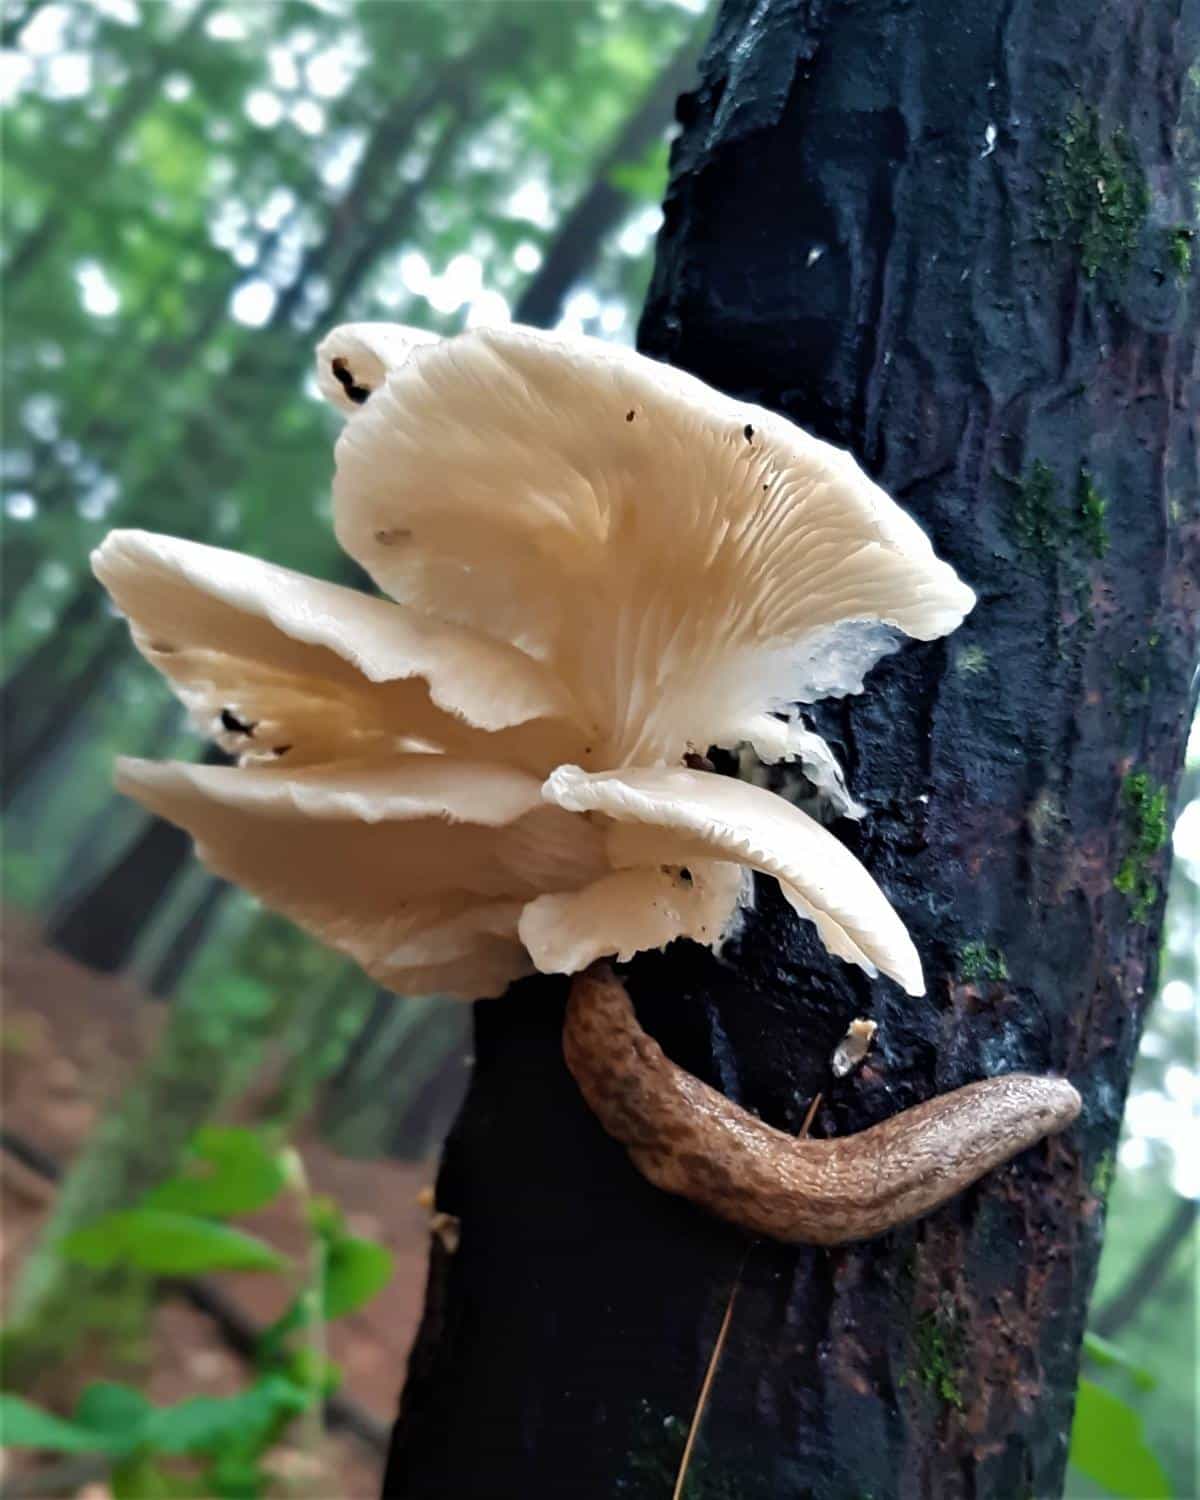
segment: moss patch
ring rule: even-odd
[[[1010,529],[1019,543],[1027,550],[1048,558],[1071,546],[1083,549],[1097,559],[1104,558],[1109,546],[1108,503],[1085,465],[1081,465],[1076,483],[1074,504],[1062,493],[1053,469],[1041,458],[1033,460],[1026,474],[1018,479],[999,474],[1011,488]],[[1086,577],[1080,581],[1086,588]]]
[[[1017,482],[1013,518],[1014,525],[1019,538],[1027,548],[1045,555],[1052,555],[1058,542],[1062,519],[1057,498],[1057,488],[1053,472],[1043,460],[1035,458],[1026,477]]]
[[[1122,799],[1129,845],[1113,880],[1114,887],[1131,901],[1131,919],[1140,925],[1146,922],[1159,894],[1158,881],[1149,873],[1148,866],[1165,845],[1168,837],[1167,806],[1167,789],[1165,785],[1155,786],[1145,771],[1127,774],[1122,786]]]
[[[955,666],[957,670],[965,675],[973,676],[982,674],[987,668],[989,660],[987,652],[981,646],[973,644],[960,648],[955,655]]]
[[[962,1367],[965,1349],[965,1336],[959,1317],[944,1297],[938,1308],[921,1316],[914,1330],[915,1376],[944,1402],[960,1411],[966,1408],[958,1380],[958,1371]]]
[[[1182,280],[1186,279],[1191,271],[1193,255],[1193,240],[1195,231],[1185,227],[1175,229],[1170,232],[1168,244],[1168,254],[1173,268],[1177,276]]]
[[[1083,106],[1073,111],[1055,140],[1057,163],[1046,177],[1046,226],[1052,239],[1065,239],[1077,249],[1084,274],[1093,280],[1102,269],[1120,278],[1128,272],[1150,201],[1146,182],[1135,148],[1126,133],[1120,128],[1105,136],[1096,109]]]
[[[990,947],[981,941],[972,941],[963,945],[959,952],[958,976],[965,981],[1002,981],[1008,979],[1009,973],[1004,955],[999,949]]]
[[[1105,1201],[1111,1189],[1116,1169],[1116,1159],[1113,1151],[1109,1149],[1102,1153],[1093,1171],[1090,1184],[1092,1193]]]
[[[1093,479],[1085,468],[1081,466],[1077,489],[1077,503],[1078,517],[1084,541],[1095,558],[1103,558],[1109,546],[1109,534],[1107,524],[1107,502],[1098,490]]]

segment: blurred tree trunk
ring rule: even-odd
[[[167,897],[192,855],[192,841],[185,831],[160,819],[146,819],[140,830],[114,861],[58,912],[47,923],[46,938],[53,947],[86,966],[103,973],[115,973],[129,962],[140,936]],[[201,758],[203,764],[230,764],[229,757],[210,745]]]
[[[375,198],[387,192],[398,176],[397,167],[413,144],[421,127],[447,105],[455,113],[465,113],[491,69],[508,61],[533,38],[527,28],[515,26],[501,10],[500,19],[492,22],[468,49],[422,86],[399,97],[375,127],[344,194],[332,211],[324,236],[305,256],[295,279],[279,298],[268,326],[271,330],[288,328],[310,284],[336,270],[347,259],[360,262],[361,270],[349,280],[360,282],[371,264],[363,259],[363,244],[372,245],[374,254],[398,247],[395,239],[381,243],[371,226],[376,221]],[[422,174],[424,188],[434,185],[435,175],[428,165]],[[342,269],[338,279],[346,281],[349,273]]]
[[[1092,1325],[1094,1332],[1105,1338],[1115,1338],[1128,1323],[1132,1322],[1142,1308],[1158,1289],[1179,1251],[1195,1231],[1200,1205],[1196,1200],[1178,1197],[1168,1218],[1156,1235],[1147,1245],[1117,1292],[1099,1308]]]
[[[11,295],[16,286],[50,248],[71,214],[79,209],[81,197],[80,183],[87,183],[93,191],[101,185],[107,172],[120,164],[116,155],[145,112],[154,104],[168,74],[177,66],[217,6],[219,0],[199,0],[172,36],[147,51],[147,65],[126,86],[118,102],[102,123],[88,158],[87,169],[80,172],[70,192],[51,201],[39,219],[17,245],[3,268],[6,295]],[[27,8],[19,23],[22,28],[31,18],[37,7]]]
[[[726,0],[694,94],[686,97],[641,347],[852,449],[979,593],[978,608],[950,641],[906,647],[875,670],[862,697],[820,713],[869,815],[838,830],[882,883],[908,924],[924,959],[929,997],[916,1002],[827,958],[765,882],[751,927],[720,963],[686,944],[632,964],[628,981],[643,1020],[675,1058],[777,1126],[794,1131],[817,1093],[816,1133],[842,1136],[972,1079],[1018,1069],[1067,1072],[1085,1096],[1081,1121],[921,1222],[864,1245],[828,1251],[755,1243],[644,1183],[583,1107],[560,1058],[563,982],[537,978],[476,1009],[476,1072],[442,1160],[437,1206],[462,1220],[456,1256],[434,1244],[425,1317],[412,1356],[384,1490],[404,1500],[667,1496],[732,1286],[740,1287],[685,1493],[759,1500],[1003,1500],[1060,1493],[1081,1336],[1102,1237],[1106,1186],[1144,1011],[1155,985],[1171,805],[1182,761],[1198,639],[1197,270],[1191,252],[1196,103],[1182,98],[1196,31],[1174,3],[1132,8],[1116,0],[888,0],[834,7],[803,0]],[[864,1013],[881,1028],[868,1067],[839,1082],[827,1063],[850,1018]]]
[[[382,213],[371,218],[337,274],[322,314],[323,325],[328,329],[341,321],[349,304],[382,256],[395,251],[411,234],[422,202],[430,190],[444,181],[467,132],[474,123],[479,104],[478,98],[468,94],[460,98],[449,110],[419,176],[398,189]]]
[[[0,734],[3,744],[3,777],[0,786],[0,807],[8,808],[31,776],[43,774],[51,750],[65,741],[79,718],[89,709],[91,698],[122,663],[127,651],[127,633],[119,622],[106,614],[102,595],[90,579],[72,598],[59,617],[56,628],[17,667],[0,690]]]
[[[662,136],[672,121],[676,97],[693,79],[706,28],[698,25],[670,58],[637,109],[631,115],[596,168],[592,181],[560,223],[541,265],[522,292],[513,314],[515,321],[549,329],[558,322],[567,293],[585,277],[605,239],[630,209],[631,197],[613,178],[621,166],[636,164]]]
[[[215,877],[207,879],[201,893],[170,939],[160,960],[155,966],[149,982],[149,992],[156,997],[163,998],[172,994],[211,932],[232,889],[228,883]]]

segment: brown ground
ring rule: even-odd
[[[149,1046],[162,1012],[121,979],[105,979],[45,949],[27,924],[5,920],[3,1019],[0,1029],[0,1072],[4,1125],[65,1164],[86,1138],[101,1109]],[[345,1371],[342,1392],[386,1425],[393,1411],[422,1301],[430,1214],[416,1202],[419,1190],[433,1177],[433,1165],[347,1159],[312,1138],[298,1141],[312,1189],[336,1199],[354,1231],[388,1244],[395,1258],[395,1275],[364,1311],[329,1326],[330,1353]],[[146,1392],[161,1405],[192,1395],[230,1393],[246,1380],[247,1369],[210,1320],[180,1302],[168,1302],[156,1312]],[[331,1434],[316,1454],[294,1445],[279,1452],[280,1494],[351,1500],[377,1496],[383,1459],[358,1439]],[[0,1151],[0,1290],[6,1291],[53,1198],[54,1190],[5,1151]],[[281,1311],[292,1290],[280,1277],[225,1275],[215,1283],[258,1323],[266,1324]],[[293,1205],[285,1198],[246,1224],[290,1254],[303,1251],[305,1239]],[[80,1496],[80,1500],[108,1500],[109,1491],[101,1479],[38,1492]],[[53,1381],[55,1404],[66,1411],[83,1372],[66,1372],[66,1379]],[[28,1465],[10,1461],[6,1469],[11,1480]]]

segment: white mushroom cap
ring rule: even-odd
[[[836,955],[921,993],[921,965],[901,922],[862,865],[816,822],[768,791],[679,765],[688,750],[751,743],[764,760],[796,759],[839,810],[858,815],[828,745],[797,719],[794,703],[861,689],[863,673],[905,633],[927,640],[954,628],[974,599],[910,520],[842,453],[772,415],[623,349],[509,328],[440,341],[413,330],[375,323],[334,331],[318,352],[321,389],[349,418],[337,449],[336,515],[339,538],[398,602],[361,594],[218,549],[140,532],[113,532],[92,559],[144,653],[169,679],[200,727],[240,760],[236,767],[121,762],[117,785],[192,834],[209,868],[249,889],[400,993],[493,994],[530,969],[574,973],[604,954],[624,956],[686,937],[719,949],[752,897],[751,869],[769,874]]]
[[[508,766],[458,761],[443,755],[398,756],[386,764],[335,763],[286,773],[273,767],[223,767],[124,760],[118,763],[117,788],[192,834],[203,862],[216,874],[237,883],[361,965],[372,978],[400,993],[422,993],[434,988],[467,998],[502,992],[510,981],[532,969],[516,934],[523,904],[547,887],[569,889],[601,876],[607,868],[601,836],[589,823],[543,804],[538,779]]]
[[[634,768],[591,774],[569,765],[554,771],[542,790],[547,800],[568,811],[606,815],[613,822],[607,836],[607,856],[615,867],[633,870],[658,862],[695,869],[702,861],[729,861],[775,876],[786,899],[802,916],[814,922],[827,949],[873,976],[881,969],[912,995],[925,993],[920,961],[905,927],[866,869],[837,839],[804,812],[765,789],[714,774],[677,768]],[[560,922],[568,928],[576,911],[589,922],[596,914],[591,892],[586,890],[571,898],[559,898]],[[607,952],[628,945],[621,928],[623,909],[613,902]],[[528,931],[528,908],[519,929],[540,967],[544,965]]]
[[[863,673],[904,634],[930,640],[957,627],[975,596],[934,553],[923,531],[858,468],[852,457],[761,408],[727,398],[692,377],[622,348],[515,327],[479,329],[439,342],[416,342],[400,329],[388,342],[377,325],[353,325],[330,334],[317,354],[325,389],[333,367],[370,395],[353,412],[338,443],[334,517],[340,542],[393,598],[516,645],[567,683],[601,738],[599,764],[676,763],[687,749],[732,744],[770,709],[861,689]]]
[[[223,748],[251,759],[268,758],[283,748],[290,765],[395,753],[400,738],[450,752],[494,756],[544,771],[586,745],[573,724],[580,714],[567,689],[545,667],[492,637],[414,612],[396,604],[222,549],[141,531],[114,531],[92,555],[92,568],[130,624],[136,646],[172,682],[201,732],[213,734]],[[220,717],[227,711],[242,729],[223,728]]]

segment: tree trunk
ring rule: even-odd
[[[476,1073],[443,1157],[437,1206],[462,1220],[458,1254],[434,1247],[425,1317],[413,1353],[384,1490],[403,1497],[667,1497],[732,1285],[740,1285],[685,1492],[757,1500],[1003,1500],[1060,1493],[1082,1332],[1102,1237],[1106,1183],[1145,1006],[1154,990],[1170,806],[1181,766],[1197,642],[1196,279],[1186,192],[1197,133],[1180,109],[1196,29],[1173,2],[1137,8],[1112,0],[885,0],[849,7],[804,0],[727,0],[683,116],[641,347],[852,449],[979,593],[979,606],[949,642],[908,646],[876,668],[862,697],[821,713],[869,815],[837,830],[879,880],[911,928],[930,988],[917,1002],[826,957],[765,883],[751,927],[721,963],[682,943],[632,964],[627,980],[643,1021],[676,1059],[778,1127],[795,1131],[819,1092],[814,1133],[842,1136],[973,1079],[1014,1070],[1067,1073],[1085,1096],[1081,1120],[924,1220],[863,1245],[825,1251],[753,1242],[643,1182],[587,1112],[561,1062],[562,981],[538,978],[476,1008]],[[880,1023],[867,1067],[835,1081],[828,1058],[851,1017]]]

